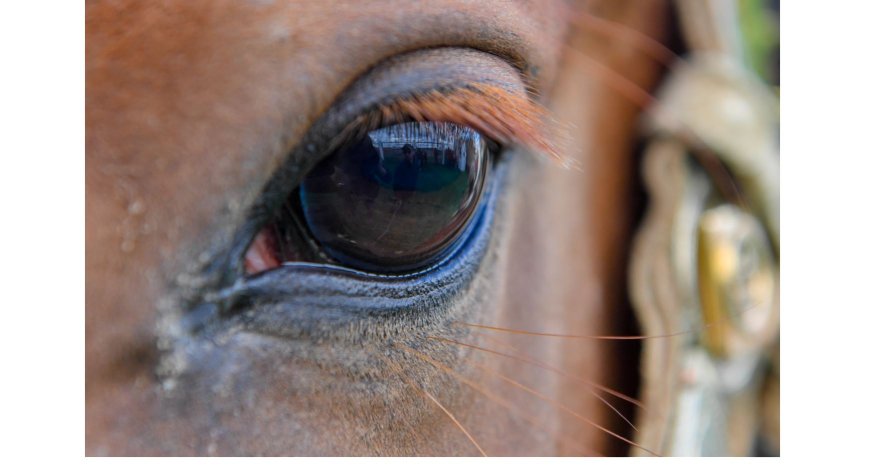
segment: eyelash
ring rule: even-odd
[[[445,121],[467,126],[480,132],[503,147],[525,147],[536,153],[540,153],[564,165],[570,165],[569,161],[563,158],[554,142],[556,126],[545,108],[525,96],[492,84],[476,83],[463,88],[444,91],[435,90],[403,97],[389,103],[380,105],[372,111],[355,119],[337,140],[359,135],[382,126],[410,121],[425,122]]]

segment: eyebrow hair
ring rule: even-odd
[[[547,109],[522,94],[493,84],[473,83],[466,87],[449,90],[433,90],[401,97],[389,103],[379,105],[372,111],[359,117],[348,126],[344,136],[357,135],[386,125],[409,121],[444,121],[469,126],[502,145],[515,145],[543,155],[566,167],[573,166],[573,161],[564,157],[555,142],[557,125]]]

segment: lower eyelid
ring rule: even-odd
[[[500,192],[505,188],[508,166],[507,160],[496,169],[482,208],[461,248],[457,247],[453,254],[427,269],[404,275],[388,275],[364,272],[339,266],[301,263],[289,264],[250,278],[223,293],[212,303],[211,310],[203,310],[192,315],[188,324],[189,329],[210,328],[215,331],[225,325],[242,326],[246,331],[287,338],[335,338],[342,328],[353,329],[359,320],[390,317],[391,326],[396,324],[393,318],[407,322],[406,330],[424,330],[420,326],[432,319],[439,322],[451,308],[451,302],[464,294],[475,277],[490,250],[492,236],[498,233],[495,220],[500,203]]]

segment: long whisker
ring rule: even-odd
[[[489,456],[486,453],[474,438],[456,418],[452,413],[448,410],[432,395],[428,392],[424,391],[423,393],[441,409],[465,435],[474,445],[483,457]]]
[[[681,60],[678,54],[657,40],[624,24],[597,16],[588,12],[567,7],[565,11],[573,21],[586,27],[617,40],[633,43],[637,48],[663,65],[668,65]]]
[[[580,8],[563,5],[562,12],[571,22],[581,25],[622,41],[629,42],[642,52],[651,57],[661,64],[670,67],[677,61],[681,60],[677,54],[664,45],[652,38],[626,25],[597,16]],[[566,45],[565,50],[571,53],[580,60],[580,64],[584,69],[603,83],[640,108],[645,109],[658,100],[641,86],[635,83],[622,74],[568,43],[564,44],[557,44],[552,45]]]
[[[669,338],[682,335],[691,334],[693,331],[684,331],[663,335],[641,336],[632,335],[628,336],[608,336],[586,335],[579,335],[539,332],[514,329],[478,324],[459,322],[455,322],[455,325],[460,325],[468,327],[517,334],[536,336],[575,339],[606,340],[641,340],[661,338]]]
[[[579,419],[633,446],[640,448],[647,452],[656,456],[660,455],[602,426],[572,410],[568,407],[560,402],[514,380],[500,373],[495,372],[492,374],[503,380],[551,404]]]
[[[425,361],[442,370],[483,395],[488,399],[505,408],[518,417],[538,428],[542,430],[550,430],[543,427],[541,421],[522,412],[514,405],[484,388],[480,385],[470,380],[453,369],[405,345],[397,344],[403,347],[413,356],[421,360]],[[595,456],[602,456],[601,454],[587,447],[580,445],[572,438],[559,433],[555,433],[551,431],[549,433],[573,445],[580,450],[586,452],[591,453]],[[469,361],[465,362],[475,365]]]
[[[594,382],[589,381],[572,374],[570,374],[558,368],[529,357],[513,355],[478,346],[441,337],[429,337],[429,338],[447,342],[471,348],[509,358],[519,360],[523,362],[553,371],[563,376],[591,386],[631,403],[643,409],[647,408],[638,400],[615,390]]]
[[[631,445],[644,450],[653,455],[660,456],[656,453],[608,429],[580,414],[575,412],[565,405],[560,402],[503,375],[489,369],[482,369],[529,393],[586,423],[606,433]],[[452,369],[410,348],[406,348],[433,364],[441,367],[445,370],[456,373]]]
[[[582,61],[585,69],[589,72],[597,76],[602,83],[615,91],[626,99],[641,109],[645,109],[658,100],[655,97],[640,86],[627,78],[618,72],[569,45],[566,50],[574,53],[576,57]]]
[[[607,406],[611,410],[627,423],[633,430],[638,431],[637,427],[613,405],[600,395],[590,388],[584,386],[588,392]],[[514,346],[485,334],[481,334],[481,336],[490,340],[497,344],[504,346],[516,352],[520,352],[520,349]],[[531,359],[535,359],[530,357],[529,357]]]
[[[442,412],[448,416],[451,420],[476,448],[480,453],[484,457],[488,456],[479,444],[469,432],[448,409],[441,404],[436,398],[423,388],[407,378],[405,373],[392,361],[385,357],[377,356],[383,361],[392,368],[403,381],[423,395],[435,404]]]
[[[684,335],[690,335],[697,332],[712,328],[721,323],[728,316],[720,316],[719,318],[700,325],[698,329],[693,329],[666,334],[645,336],[639,335],[618,336],[604,335],[588,335],[566,334],[542,332],[531,331],[463,322],[453,322],[452,325],[459,325],[475,329],[489,330],[506,333],[533,336],[572,339],[607,340],[615,341],[656,339],[671,338]],[[753,311],[762,304],[753,304],[743,309],[735,312],[738,315]]]
[[[465,361],[465,363],[477,368],[489,374],[497,375],[501,375],[499,374],[493,370],[481,364],[478,364],[472,361]],[[570,437],[565,436],[565,438],[570,439]],[[606,403],[608,403],[606,401],[602,400]],[[618,410],[616,414],[619,414]],[[629,422],[629,425],[631,425],[631,422]],[[601,456],[600,454],[597,456]],[[628,421],[627,418],[626,421]],[[633,424],[632,427],[634,427]],[[559,436],[562,437],[562,435]]]

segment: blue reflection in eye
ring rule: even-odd
[[[441,257],[460,236],[475,211],[483,190],[490,154],[484,137],[470,128],[446,122],[424,122],[399,124],[370,131],[362,139],[347,145],[319,164],[304,180],[299,189],[302,212],[312,235],[334,259],[367,270],[403,271],[421,267]]]

